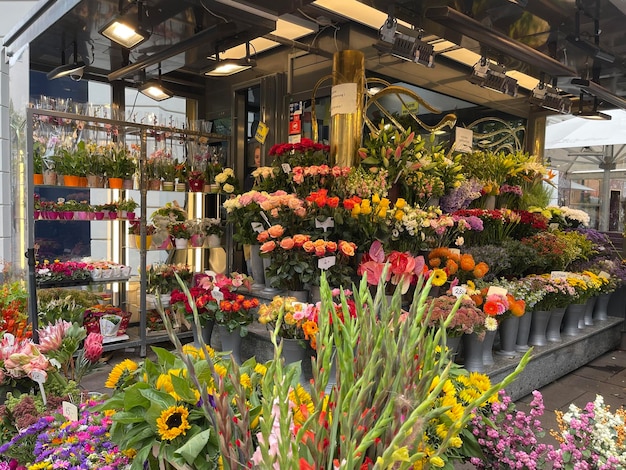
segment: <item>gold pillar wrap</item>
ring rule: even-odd
[[[343,50],[335,53],[333,57],[333,86],[351,83],[356,83],[356,104],[354,112],[331,114],[330,143],[331,157],[335,165],[344,166],[358,165],[357,150],[361,145],[363,125],[363,101],[365,76],[364,55],[361,51],[351,50]]]

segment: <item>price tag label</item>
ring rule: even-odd
[[[45,383],[46,379],[46,375],[44,372],[40,371],[32,371],[30,375],[30,378],[34,381],[41,384]]]
[[[78,421],[78,407],[72,403],[65,401],[63,402],[62,403],[62,413],[65,418],[70,421]]]
[[[569,278],[569,274],[568,272],[560,271],[552,271],[550,275],[550,278],[553,279],[567,279],[568,276]]]
[[[325,233],[329,228],[335,227],[334,226],[334,220],[332,217],[328,217],[323,221],[321,221],[317,219],[315,220],[315,224],[316,228],[322,228]]]
[[[449,248],[449,251],[453,254],[459,256],[461,255],[460,249],[454,248]]]
[[[494,295],[506,296],[508,292],[507,289],[497,286],[490,286],[487,292],[487,296]]]
[[[218,303],[224,300],[224,295],[217,286],[212,289],[212,295],[214,298]]]
[[[13,334],[9,333],[5,333],[3,337],[3,339],[7,341],[8,346],[14,346],[15,342],[15,337]]]
[[[263,232],[264,230],[262,223],[258,222],[253,222],[252,221],[251,226],[254,232],[259,233]]]
[[[262,211],[260,213],[261,216],[268,226],[270,226],[272,225],[269,220],[266,214]]]
[[[456,286],[452,288],[452,295],[453,295],[458,298],[463,296],[466,294],[467,290],[464,286]]]
[[[336,257],[334,256],[327,256],[329,257],[320,258],[318,261],[318,268],[322,270],[327,270],[336,264]]]
[[[288,174],[289,173],[292,171],[291,167],[289,163],[284,163],[280,165],[282,166],[281,167],[283,171],[283,172]]]
[[[610,274],[604,271],[602,271],[597,275],[600,277],[604,279],[610,279]]]
[[[262,144],[264,144],[267,136],[269,132],[269,126],[263,122],[259,122],[255,136],[254,135],[255,140]]]
[[[557,230],[559,228],[559,224],[557,223],[552,223],[550,224],[549,225],[549,229],[553,231],[553,230]]]

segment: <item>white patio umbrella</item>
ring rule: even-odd
[[[559,118],[556,122],[551,123],[551,118],[548,118],[548,123],[546,129],[545,149],[584,147],[603,145],[614,145],[626,143],[626,111],[622,110],[612,110],[603,112],[612,116],[612,120],[589,120],[573,116],[568,119]]]

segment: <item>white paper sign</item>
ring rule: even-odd
[[[318,261],[318,268],[322,270],[327,270],[336,264],[336,257],[334,256],[327,256],[329,257],[320,258]]]
[[[213,297],[218,303],[224,300],[224,295],[220,290],[218,287],[214,287],[211,292]]]
[[[13,346],[15,343],[15,337],[13,334],[9,333],[5,333],[3,337],[7,342],[8,346]]]
[[[559,271],[552,271],[550,275],[550,278],[553,279],[566,279],[571,275],[567,272]]]
[[[339,114],[349,114],[357,112],[357,83],[346,83],[344,84],[335,85],[332,87],[331,98],[331,116]]]
[[[610,279],[610,274],[604,271],[602,271],[597,275],[601,278],[606,279]]]
[[[334,220],[332,217],[328,217],[323,221],[321,221],[317,219],[315,220],[315,224],[316,228],[322,228],[325,233],[329,228],[335,227],[334,226]]]
[[[47,403],[47,398],[44,386],[43,384],[44,384],[46,380],[46,376],[44,372],[38,371],[34,371],[30,373],[30,378],[34,381],[38,383],[43,403],[45,406]]]
[[[70,421],[78,421],[78,407],[70,402],[66,401],[62,402],[62,413],[65,418]]]
[[[452,289],[452,295],[458,298],[463,296],[466,294],[467,290],[464,286],[454,286]]]
[[[258,222],[253,222],[252,221],[251,226],[254,232],[259,233],[263,232],[264,230],[262,223]]]
[[[287,174],[291,172],[291,167],[289,163],[284,163],[282,164],[281,165],[282,169],[284,173],[288,173]]]
[[[490,286],[487,292],[487,296],[493,295],[497,295],[505,297],[507,294],[507,289],[497,286]]]
[[[449,251],[454,255],[460,256],[461,252],[460,249],[454,248],[449,248]]]
[[[460,127],[455,127],[455,137],[454,150],[459,151],[457,152],[467,153],[472,151],[473,139],[473,130]]]

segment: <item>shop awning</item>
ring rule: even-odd
[[[603,112],[612,116],[611,120],[596,121],[583,119],[578,117],[573,117],[551,124],[549,119],[546,129],[546,134],[545,149],[590,147],[594,146],[626,144],[626,111],[622,110],[610,110]]]

